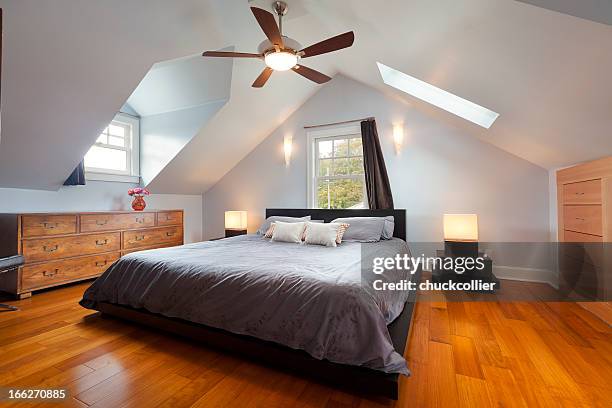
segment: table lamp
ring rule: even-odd
[[[225,237],[231,237],[246,234],[247,232],[247,211],[225,211]]]
[[[444,214],[443,221],[445,247],[445,255],[453,257],[472,257],[476,258],[478,255],[478,220],[476,214]]]

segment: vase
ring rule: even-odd
[[[145,209],[146,205],[146,203],[143,197],[144,196],[135,196],[133,202],[132,201],[132,206],[133,210],[138,211],[142,211]]]

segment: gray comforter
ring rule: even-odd
[[[365,244],[344,242],[336,248],[288,243],[272,242],[258,235],[247,235],[222,240],[196,243],[170,248],[143,251],[127,255],[114,263],[85,293],[80,305],[93,309],[99,301],[139,308],[170,317],[175,317],[304,350],[314,357],[334,362],[367,367],[385,372],[408,374],[406,362],[394,349],[386,326],[400,314],[407,297],[407,292],[379,292],[362,283],[361,256],[392,256],[409,252],[406,243],[398,239]],[[396,275],[397,279],[410,277]],[[372,274],[364,273],[368,280]]]

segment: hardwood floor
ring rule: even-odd
[[[612,406],[612,332],[611,327],[586,310],[573,303],[421,302],[417,307],[411,339],[406,353],[413,376],[401,380],[400,398],[397,402],[356,395],[303,379],[299,375],[275,370],[174,337],[100,316],[80,307],[77,302],[88,284],[80,284],[39,294],[21,301],[8,302],[22,308],[17,312],[0,312],[0,386],[11,387],[66,388],[71,398],[62,404],[39,403],[41,407],[59,406],[80,407],[170,407],[249,406],[358,407],[381,406],[409,407],[526,406],[545,407]],[[33,406],[18,403],[11,406]]]

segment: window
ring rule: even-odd
[[[449,112],[488,129],[493,123],[498,118],[499,114],[486,108],[448,92],[430,84],[387,66],[377,61],[378,68],[385,84],[386,84]]]
[[[134,117],[119,113],[103,131],[85,156],[84,161],[87,178],[93,180],[139,182],[139,119]]]
[[[309,181],[308,185],[310,206],[314,208],[329,208],[333,209],[356,208],[365,208],[366,197],[363,158],[363,152],[361,135],[359,126],[346,126],[308,132],[309,148]]]

